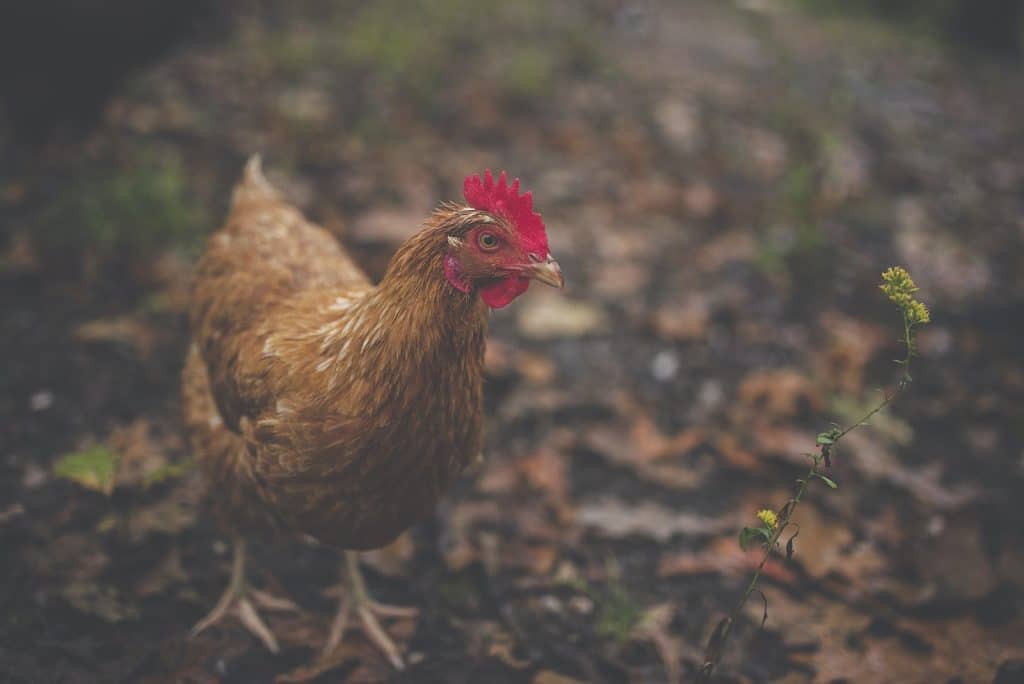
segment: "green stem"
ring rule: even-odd
[[[747,586],[733,610],[726,619],[726,626],[716,652],[719,656],[731,630],[731,625],[739,615],[749,598],[756,589],[762,573],[784,531],[786,530],[811,481],[819,474],[819,468],[824,458],[825,449],[835,449],[843,438],[853,430],[863,425],[887,406],[904,391],[911,379],[909,369],[913,351],[912,327],[905,313],[903,316],[906,356],[900,363],[903,367],[903,374],[896,388],[885,396],[881,402],[869,411],[859,420],[849,425],[836,435],[829,445],[821,446],[822,452],[813,456],[813,463],[804,479],[798,481],[799,485],[785,508],[785,514],[778,522],[777,527],[765,545],[765,552]],[[701,671],[703,680],[709,678],[718,660],[717,656],[706,661]]]

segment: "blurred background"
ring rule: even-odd
[[[187,338],[183,315],[191,260],[225,214],[231,187],[249,153],[261,152],[271,181],[348,246],[374,278],[438,201],[459,199],[462,178],[485,168],[506,169],[533,190],[567,281],[565,292],[537,291],[493,315],[487,362],[488,439],[484,466],[464,478],[433,519],[371,558],[370,588],[380,599],[420,607],[420,617],[392,626],[414,664],[398,681],[478,682],[677,681],[692,676],[713,626],[733,605],[759,557],[738,551],[735,534],[759,508],[781,506],[818,431],[856,419],[898,377],[899,319],[876,286],[888,265],[907,266],[931,310],[909,394],[841,447],[830,472],[840,489],[816,488],[799,512],[795,558],[768,565],[766,625],[756,596],[725,652],[719,681],[1022,682],[1024,622],[1024,383],[1019,334],[1024,315],[1024,3],[1020,0],[772,0],[436,2],[47,0],[5,8],[0,31],[0,544],[0,680],[16,682],[163,682],[378,681],[389,673],[360,641],[327,667],[309,668],[333,612],[334,553],[301,544],[257,547],[258,582],[309,610],[271,620],[285,651],[271,657],[241,629],[217,629],[192,642],[185,635],[223,586],[230,564],[223,538],[200,508],[198,482],[179,427],[178,379]]]

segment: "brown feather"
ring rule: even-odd
[[[183,376],[184,411],[191,442],[223,516],[239,527],[272,518],[327,543],[354,550],[382,546],[429,512],[441,494],[480,450],[482,438],[482,367],[488,313],[477,295],[460,293],[444,279],[443,260],[448,238],[489,217],[459,205],[444,205],[396,252],[380,285],[375,288],[330,233],[308,222],[265,181],[256,162],[250,162],[235,192],[226,226],[212,236],[195,270],[190,316],[194,343]]]

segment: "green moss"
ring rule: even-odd
[[[505,70],[506,88],[510,95],[520,99],[529,100],[546,96],[553,90],[553,73],[555,68],[554,57],[550,52],[534,46],[528,46],[523,49],[512,54],[510,61]]]
[[[619,581],[612,581],[601,591],[592,595],[598,605],[598,616],[597,631],[600,636],[611,639],[620,643],[627,641],[630,637],[634,628],[644,613]]]
[[[247,49],[257,51],[254,59],[269,60],[270,68],[298,78],[319,68],[329,70],[352,130],[360,131],[392,126],[388,113],[399,112],[405,125],[409,117],[429,120],[451,115],[452,109],[466,105],[458,100],[480,84],[479,92],[488,97],[506,98],[523,112],[545,102],[555,91],[554,84],[575,76],[593,73],[602,62],[599,32],[584,20],[589,14],[573,2],[554,4],[534,0],[490,6],[471,0],[437,0],[427,3],[410,3],[399,0],[382,0],[374,3],[338,3],[330,16],[314,18],[246,41]]]
[[[178,157],[145,152],[123,164],[75,174],[68,186],[30,220],[33,239],[46,249],[87,250],[97,254],[129,256],[154,253],[170,247],[194,248],[203,230],[202,214],[194,204],[187,188],[186,172]]]

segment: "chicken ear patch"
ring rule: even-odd
[[[519,182],[518,177],[508,186],[506,172],[502,171],[496,182],[488,168],[482,178],[478,175],[467,176],[464,182],[464,198],[469,205],[476,209],[503,216],[511,222],[519,234],[525,248],[543,258],[549,255],[549,251],[545,226],[540,214],[533,211],[532,191],[519,194]]]

